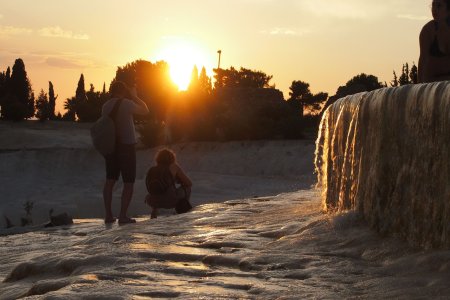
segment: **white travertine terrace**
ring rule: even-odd
[[[323,116],[316,145],[316,155],[315,162],[319,185],[323,190],[323,208],[327,211],[356,210],[363,214],[366,221],[380,233],[400,235],[413,245],[428,248],[449,248],[450,242],[450,82],[439,82],[435,83],[410,85],[393,88],[385,88],[370,92],[357,94],[341,98],[328,108]]]

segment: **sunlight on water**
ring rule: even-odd
[[[175,255],[184,255],[182,254],[191,255],[204,255],[208,254],[208,250],[206,249],[190,247],[175,245],[165,245],[150,243],[140,242],[142,243],[131,243],[129,248],[134,251],[144,251],[155,252],[155,251],[168,253],[172,253]]]
[[[92,219],[88,218],[86,219],[73,219],[75,225],[76,224],[85,224],[94,223],[99,224],[103,223],[103,220],[99,219]]]
[[[206,270],[209,268],[207,266],[201,263],[197,263],[179,262],[169,262],[165,264],[167,265],[167,266],[176,268],[185,269]]]
[[[366,93],[361,93],[341,98],[327,109],[322,119],[316,146],[316,168],[319,184],[323,191],[323,208],[327,211],[340,211],[354,209],[362,213],[370,225],[382,233],[398,233],[414,245],[429,247],[450,247],[450,201],[450,169],[448,161],[450,154],[450,81],[428,84],[408,85],[395,88],[385,88]]]
[[[85,275],[81,275],[80,278],[90,281],[97,281],[100,279],[96,276],[98,275],[92,274],[83,274]]]
[[[130,244],[130,249],[133,250],[154,250],[158,248],[159,246],[154,244],[142,243],[132,243],[134,244]]]
[[[106,229],[104,223],[55,229],[44,234],[38,233],[0,237],[2,254],[0,258],[0,299],[16,299],[29,295],[31,299],[252,299],[391,299],[433,299],[450,295],[449,279],[450,251],[417,251],[397,239],[381,237],[367,227],[357,212],[327,215],[319,212],[320,200],[315,191],[300,191],[269,199],[248,199],[216,205],[216,211],[207,210],[154,220],[141,221],[134,225]],[[198,226],[196,221],[209,219],[208,226]],[[74,238],[81,247],[74,248]],[[81,229],[86,235],[76,235]]]
[[[202,233],[197,236],[207,238],[222,236],[226,236],[232,233],[234,231],[232,230],[228,230],[222,229],[224,230],[218,230],[212,227],[206,226],[195,226],[195,228],[199,229]]]

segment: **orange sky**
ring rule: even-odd
[[[80,73],[84,74],[87,88],[91,82],[99,91],[104,82],[109,85],[117,67],[138,59],[145,59],[153,62],[164,59],[180,70],[191,69],[195,63],[199,69],[204,65],[211,76],[212,68],[217,66],[217,50],[222,49],[221,68],[242,67],[263,71],[273,77],[272,81],[288,98],[289,86],[293,80],[302,80],[310,83],[312,92],[324,91],[332,95],[353,76],[363,72],[378,76],[381,81],[392,81],[392,70],[400,71],[403,63],[418,62],[418,35],[422,26],[430,18],[429,1],[387,0],[380,1],[356,0],[242,0],[127,0],[79,0],[75,1],[41,0],[20,0],[8,1],[0,0],[0,71],[13,64],[18,56],[24,60],[30,80],[36,93],[42,88],[48,91],[48,80],[52,81],[58,95],[57,110],[61,110],[65,99],[74,95]]]

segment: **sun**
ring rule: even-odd
[[[160,54],[156,56],[159,58],[157,59],[166,61],[169,65],[171,79],[177,86],[182,91],[187,89],[191,80],[192,73],[194,66],[197,66],[199,73],[202,67],[205,67],[209,77],[212,69],[212,55],[203,50],[202,48],[190,42],[179,40],[167,44],[160,50]]]

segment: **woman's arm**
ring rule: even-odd
[[[422,29],[419,36],[420,52],[420,54],[418,64],[418,81],[419,83],[423,83],[428,81],[429,60],[430,56],[429,51],[430,44],[429,31],[429,24],[431,23],[427,23]]]
[[[183,187],[188,187],[189,189],[192,185],[192,182],[189,177],[185,174],[181,168],[181,167],[176,164],[174,164],[176,169],[175,177],[178,179]]]

